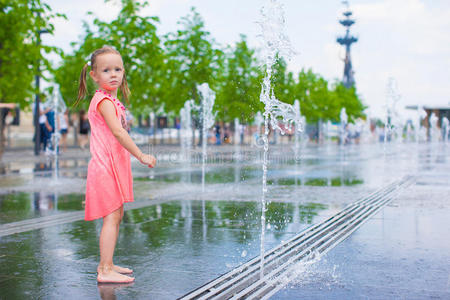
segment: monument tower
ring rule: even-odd
[[[351,45],[359,40],[355,37],[350,34],[350,28],[355,22],[352,18],[351,20],[352,13],[349,8],[349,4],[348,1],[341,2],[346,5],[346,9],[343,13],[344,19],[338,21],[346,28],[346,32],[345,36],[337,38],[337,42],[345,47],[346,50],[344,62],[345,63],[344,67],[343,82],[344,86],[348,88],[354,86],[355,82],[354,77],[354,73],[351,60]]]

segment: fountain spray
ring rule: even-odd
[[[257,126],[257,134],[255,138],[254,144],[257,146],[259,145],[258,143],[261,136],[261,125],[264,121],[264,119],[260,111],[258,111],[255,116],[254,120],[254,124],[258,125]]]
[[[441,125],[443,132],[443,142],[446,143],[447,143],[449,135],[449,129],[450,131],[449,125],[449,121],[447,117],[443,117],[442,120],[442,127]]]
[[[422,122],[427,116],[427,114],[423,107],[419,106],[417,108],[417,117],[416,119],[417,123],[415,127],[416,139],[416,143],[419,143],[420,141],[420,137],[423,136],[423,129]]]
[[[385,103],[386,111],[385,125],[384,136],[384,154],[386,154],[386,147],[388,139],[388,135],[392,137],[393,129],[397,129],[398,126],[393,125],[393,119],[398,117],[398,113],[396,109],[396,105],[399,100],[401,96],[398,92],[397,82],[393,77],[389,77],[386,88],[386,105]]]
[[[59,164],[58,158],[59,154],[58,147],[59,149],[59,142],[61,137],[60,130],[60,126],[59,122],[60,114],[62,114],[66,111],[67,107],[60,93],[59,86],[55,85],[53,89],[52,100],[45,103],[45,108],[51,108],[54,113],[55,123],[55,127],[54,132],[51,137],[51,145],[53,146],[53,150],[48,149],[50,148],[45,149],[46,151],[47,158],[53,157],[54,161],[54,179],[57,180],[59,176],[58,164]]]
[[[344,107],[343,107],[340,112],[340,120],[341,124],[340,133],[340,144],[341,146],[345,145],[347,137],[347,127],[346,129],[348,122],[348,116],[346,112],[346,108]]]
[[[202,192],[204,192],[205,182],[205,166],[207,158],[207,135],[208,131],[214,124],[215,117],[215,113],[213,113],[213,108],[215,100],[215,95],[214,91],[212,91],[207,83],[204,83],[196,87],[200,93],[201,101],[201,108],[202,130]]]
[[[195,107],[193,99],[186,101],[184,105],[180,110],[181,135],[181,144],[182,160],[190,163],[190,157],[192,144],[191,135],[192,121],[191,114],[191,110]]]
[[[270,0],[261,10],[262,19],[258,23],[261,29],[262,52],[263,58],[262,65],[265,69],[265,76],[262,83],[262,88],[260,96],[260,101],[264,103],[265,110],[263,114],[264,118],[264,133],[262,137],[264,150],[263,161],[262,195],[261,238],[261,267],[260,273],[261,279],[264,275],[263,269],[264,263],[264,250],[265,230],[266,222],[265,218],[266,204],[268,155],[269,145],[268,139],[269,131],[269,123],[274,131],[279,130],[281,134],[285,134],[286,130],[291,130],[293,123],[300,124],[300,116],[292,105],[281,102],[275,97],[271,83],[271,79],[273,72],[272,68],[275,63],[278,56],[283,56],[288,58],[294,54],[290,41],[284,32],[285,22],[283,6],[276,0]],[[280,122],[286,125],[280,127]],[[300,130],[302,126],[297,126]]]
[[[438,141],[438,123],[439,119],[434,112],[430,114],[429,121],[429,134],[430,140],[431,142],[435,142]]]

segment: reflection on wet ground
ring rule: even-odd
[[[96,286],[95,270],[98,259],[98,239],[101,222],[77,221],[0,237],[0,292],[4,298],[80,298],[93,299],[117,296],[136,299],[174,299],[207,282],[259,254],[260,223],[261,165],[253,158],[237,164],[232,158],[223,163],[213,162],[207,166],[205,193],[201,193],[201,168],[198,164],[184,165],[164,160],[155,170],[147,170],[133,161],[134,186],[136,201],[144,206],[126,211],[116,254],[116,263],[134,267],[137,282],[129,286]],[[289,159],[272,161],[268,173],[269,184],[265,248],[270,249],[308,227],[338,212],[346,205],[392,180],[407,174],[417,176],[417,185],[407,191],[354,234],[311,268],[300,266],[298,279],[274,296],[281,299],[304,298],[376,298],[379,292],[385,298],[414,298],[412,291],[432,297],[446,297],[449,289],[442,284],[450,269],[443,263],[449,261],[449,246],[443,238],[450,227],[444,217],[450,210],[446,202],[450,177],[448,162],[450,147],[419,145],[396,145],[385,152],[378,145],[346,148],[312,147],[302,151],[303,159],[296,163]],[[8,162],[0,179],[0,226],[13,222],[44,216],[52,217],[67,211],[81,211],[88,158],[82,157],[78,159],[61,159],[59,181],[54,181],[52,164]],[[417,281],[420,276],[435,282],[427,286]],[[407,292],[409,281],[417,288]],[[428,267],[433,275],[423,276]],[[386,284],[389,277],[397,284]]]
[[[177,280],[177,285],[171,289],[169,298],[189,291],[193,286],[201,284],[211,276],[222,273],[258,254],[260,216],[259,203],[253,202],[203,201],[173,201],[126,212],[121,236],[119,240],[116,254],[120,263],[132,266],[138,279],[131,294],[139,298],[158,297],[167,293],[166,287],[172,280]],[[5,280],[0,281],[0,289],[5,292],[3,296],[10,298],[25,297],[27,292],[39,298],[47,298],[53,295],[64,295],[68,293],[82,295],[91,287],[91,297],[95,294],[92,287],[95,282],[95,268],[98,258],[98,248],[97,241],[101,223],[79,221],[61,226],[31,231],[1,238],[0,276]],[[327,206],[316,203],[271,203],[267,209],[268,231],[267,247],[272,247],[310,225],[322,210],[326,210]],[[46,283],[51,283],[51,289],[46,288]],[[68,292],[66,284],[70,286]]]
[[[41,191],[32,193],[18,192],[7,194],[0,194],[0,224],[8,223],[31,218],[39,217],[56,213],[59,211],[68,211],[81,210],[84,198],[84,194],[67,194],[59,195],[55,193],[47,191]]]

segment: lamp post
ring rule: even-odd
[[[37,93],[36,91],[35,100],[34,122],[35,128],[35,149],[34,151],[36,156],[39,155],[40,149],[40,124],[39,122],[40,114],[40,62],[39,55],[36,64],[36,69],[35,82]],[[40,54],[40,44],[41,42],[40,35],[44,33],[49,33],[49,31],[47,30],[38,30],[37,33],[37,45],[39,50],[39,54]]]

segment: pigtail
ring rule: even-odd
[[[80,76],[79,85],[77,101],[75,102],[74,106],[77,106],[80,101],[81,100],[85,98],[87,91],[87,70],[89,66],[89,63],[86,63],[83,67]]]
[[[122,92],[123,97],[129,106],[129,96],[131,92],[130,92],[127,81],[126,77],[126,73],[124,72],[123,78],[122,82],[120,86],[121,94]]]

